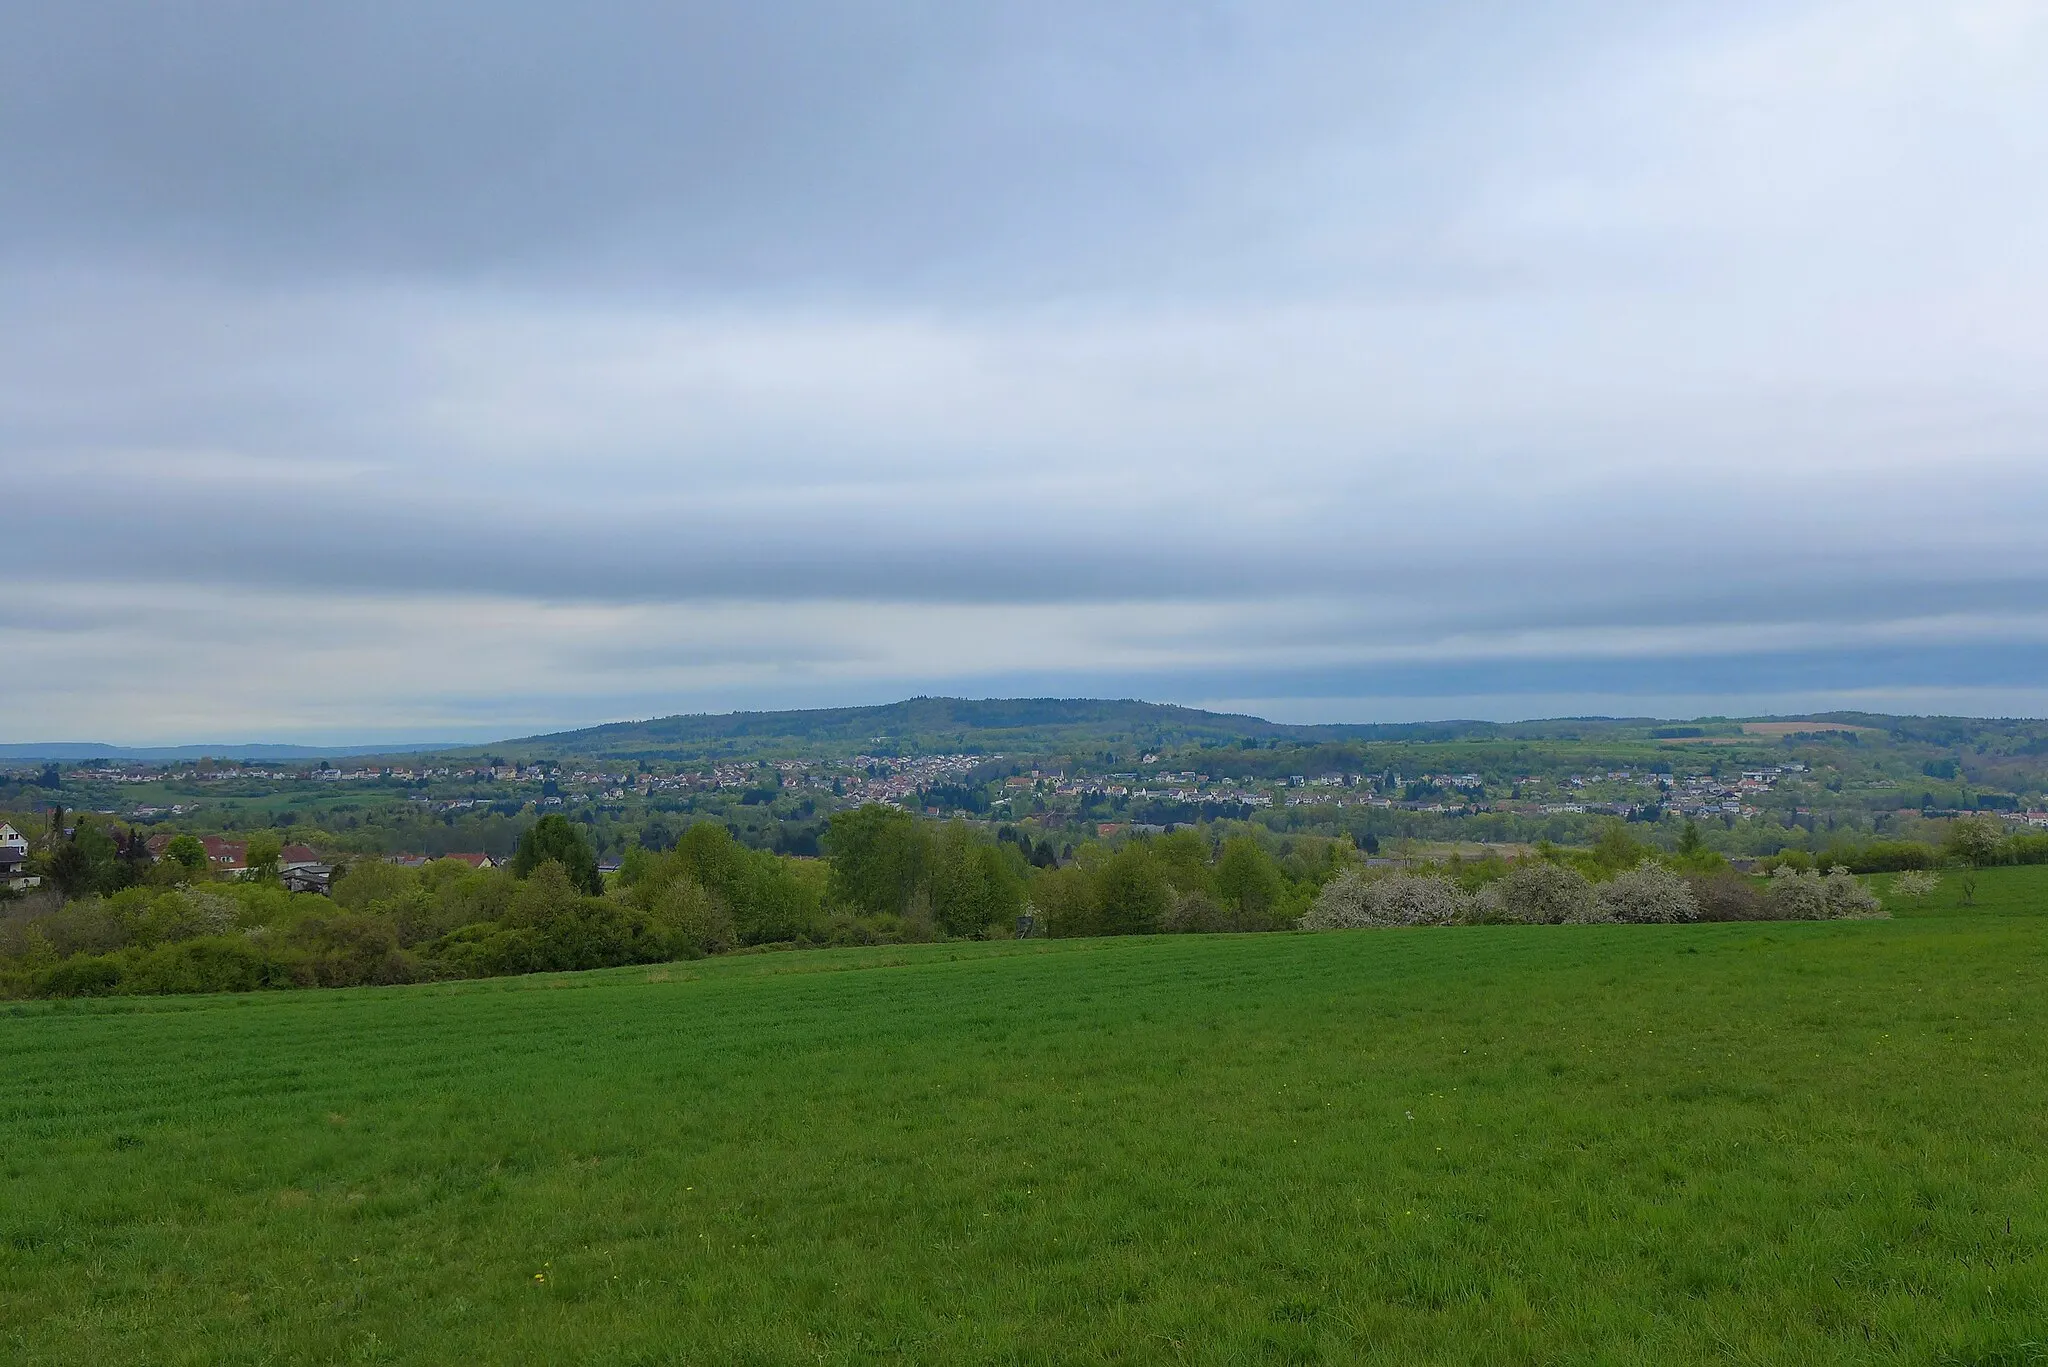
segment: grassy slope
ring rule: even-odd
[[[817,953],[445,987],[14,1009],[0,1016],[0,1356],[27,1362],[491,1361],[700,1362],[1446,1361],[2037,1362],[2048,1339],[2048,920],[1991,909],[1873,924],[1468,930],[1071,942]],[[1979,901],[2040,905],[2041,870],[1987,873]]]

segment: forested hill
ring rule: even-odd
[[[476,749],[531,759],[575,757],[635,759],[764,755],[778,751],[899,754],[1015,750],[1034,752],[1096,745],[1161,747],[1289,736],[1326,728],[1292,728],[1256,718],[1129,700],[1047,699],[980,700],[922,697],[885,705],[845,708],[682,715],[612,724],[507,741]]]
[[[1489,723],[1455,722],[1414,725],[1286,725],[1254,717],[1131,700],[1065,699],[973,699],[921,697],[890,704],[850,708],[673,716],[503,741],[457,753],[502,754],[524,760],[557,758],[686,759],[767,755],[779,752],[904,755],[921,753],[1008,752],[1036,754],[1085,752],[1093,748],[1163,750],[1195,745],[1285,739],[1312,741],[1380,739],[1447,740],[1495,733],[1501,728]]]
[[[1799,719],[1708,719],[1677,725],[1649,718],[1584,717],[1507,723],[1455,720],[1423,723],[1289,725],[1257,717],[1125,699],[976,699],[921,697],[869,707],[679,715],[492,742],[445,752],[452,756],[495,756],[529,762],[555,759],[696,761],[719,759],[968,753],[1086,756],[1099,751],[1122,754],[1241,743],[1355,744],[1363,741],[1426,744],[1466,741],[1656,742],[1675,739],[1771,744],[1810,724],[1816,731],[1952,745],[1998,736],[2001,750],[2015,745],[2037,753],[2045,729],[2038,723],[1834,713]]]

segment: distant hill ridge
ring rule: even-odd
[[[210,758],[239,760],[303,762],[323,758],[409,754],[444,751],[452,747],[447,741],[373,745],[357,744],[325,746],[251,742],[226,742],[169,746],[124,746],[92,742],[0,743],[0,762],[29,760],[75,762],[105,759],[172,763]]]
[[[1529,739],[1577,737],[1594,730],[1653,727],[1657,719],[1578,718],[1510,723],[1456,720],[1423,723],[1285,724],[1254,716],[1130,699],[981,699],[918,697],[895,703],[845,708],[681,715],[612,724],[466,747],[458,753],[538,759],[581,757],[597,759],[715,758],[720,753],[762,755],[782,745],[843,752],[1070,751],[1091,746],[1162,749],[1205,743],[1280,740],[1323,742],[1387,740],[1440,741],[1508,736]]]
[[[1577,717],[1507,723],[1453,720],[1421,723],[1285,724],[1254,716],[1130,699],[1046,698],[980,699],[921,697],[864,707],[681,714],[480,743],[317,746],[251,743],[132,747],[85,743],[0,744],[0,761],[127,759],[168,762],[209,757],[297,762],[320,758],[438,755],[456,759],[489,755],[526,761],[571,758],[696,760],[788,750],[897,753],[961,751],[1038,753],[1084,751],[1089,747],[1163,749],[1192,745],[1277,740],[1314,742],[1580,739],[1628,731],[1652,739],[1654,727],[1671,737],[1741,731],[1743,721],[1865,727],[1942,743],[1953,733],[1987,724],[1952,718],[1906,718],[1849,711],[1790,718],[1701,718],[1675,724],[1658,718]]]

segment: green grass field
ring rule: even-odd
[[[2028,1364],[2048,1361],[2048,896],[2048,869],[1989,871],[1972,912],[1943,899],[1893,923],[1467,929],[1027,943],[794,953],[572,976],[251,997],[27,1004],[0,1011],[0,1359],[25,1363],[1679,1362]]]

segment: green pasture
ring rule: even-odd
[[[2039,914],[2048,917],[2048,865],[1989,867],[1977,872],[1974,901],[1967,906],[1964,901],[1966,874],[1954,867],[1938,871],[1939,886],[1925,898],[1905,899],[1892,894],[1896,876],[1880,875],[1867,880],[1884,901],[1887,910],[1896,918],[1967,916],[1986,914]]]
[[[26,1004],[0,1010],[0,1360],[24,1363],[1865,1363],[2029,1364],[2048,1360],[2048,926],[2019,903],[2030,869],[1986,873],[1977,910],[1862,923],[1453,929],[1043,942],[772,954],[581,975],[267,996]]]

